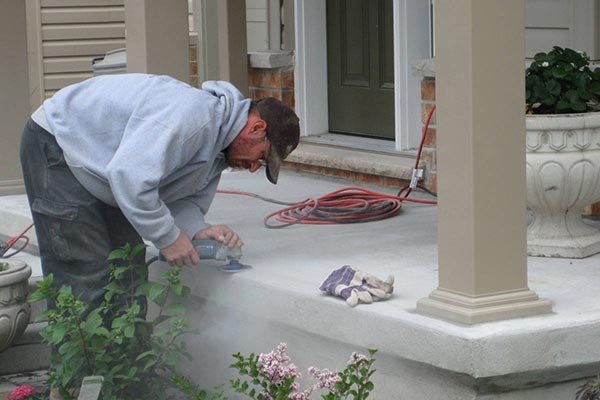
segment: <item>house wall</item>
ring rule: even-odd
[[[0,105],[0,169],[2,173],[0,177],[0,195],[16,194],[22,192],[22,177],[18,151],[20,139],[20,135],[29,114],[28,87],[28,76],[25,68],[27,56],[26,49],[25,6],[21,1],[0,0],[0,57]]]
[[[65,86],[93,77],[92,60],[97,57],[102,57],[107,51],[125,47],[124,0],[28,0],[27,20],[30,45],[30,70],[39,72],[30,78],[32,98],[31,105],[32,109],[37,108],[43,100]]]
[[[247,45],[248,51],[255,51],[266,50],[270,48],[269,33],[269,0],[246,0],[247,32]]]
[[[30,61],[32,98],[31,110],[37,108],[43,101],[65,86],[93,77],[92,59],[103,56],[107,51],[125,47],[125,25],[124,0],[27,0],[27,18],[30,40]],[[281,31],[280,0],[249,0],[246,5],[249,51],[256,51],[281,48],[281,37],[273,34]],[[263,69],[250,72],[250,92],[253,97],[275,96],[281,99],[288,104],[293,105],[293,66],[285,68]],[[188,0],[188,19],[190,31],[190,80],[192,85],[198,86],[198,34],[193,30],[194,26],[193,2]]]
[[[526,57],[532,58],[536,53],[549,51],[553,45],[574,48],[584,51],[594,59],[600,58],[599,49],[598,24],[599,0],[525,0],[526,10],[525,32],[526,46]]]

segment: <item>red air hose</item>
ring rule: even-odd
[[[0,258],[7,258],[11,257],[20,252],[28,245],[29,241],[29,237],[24,234],[33,227],[33,223],[32,223],[16,236],[12,237],[5,245],[0,247]],[[10,253],[7,252],[21,239],[25,242],[17,249]]]
[[[422,150],[432,115],[435,110],[435,104],[430,111],[426,120],[414,166],[412,179],[410,185],[400,190],[397,196],[388,195],[357,187],[346,187],[317,198],[311,197],[298,203],[288,203],[263,197],[253,193],[227,190],[218,190],[217,193],[243,195],[253,197],[266,201],[289,206],[264,217],[264,223],[267,228],[281,228],[295,224],[339,224],[365,222],[380,220],[394,216],[400,212],[403,201],[432,205],[436,205],[438,201],[411,199],[407,197],[416,186],[422,170],[418,169]],[[276,218],[281,224],[272,224],[268,222],[272,218]],[[402,194],[406,189],[406,194]]]

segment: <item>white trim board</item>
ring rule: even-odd
[[[430,57],[430,33],[429,0],[394,0],[394,70],[396,82],[395,89],[395,149],[400,150],[417,146],[420,139],[420,84],[417,77],[412,75],[410,65],[412,60]],[[296,28],[296,107],[300,118],[301,132],[303,136],[327,133],[329,125],[328,119],[327,72],[326,5],[323,0],[304,0],[295,2]]]

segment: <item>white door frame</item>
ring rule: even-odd
[[[399,39],[394,41],[395,105],[395,149],[400,150],[417,147],[420,136],[420,81],[411,73],[411,62],[416,59],[429,58],[431,53],[430,26],[430,0],[393,0],[394,37]],[[304,136],[324,133],[328,132],[327,62],[326,19],[326,2],[322,0],[297,0],[295,4],[296,68],[296,107],[300,118],[301,132]]]

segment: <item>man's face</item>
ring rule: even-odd
[[[268,159],[270,148],[270,142],[266,136],[266,131],[260,123],[256,124],[255,117],[251,116],[246,126],[238,136],[230,145],[227,150],[226,155],[227,161],[230,167],[236,168],[247,169],[251,172],[255,172],[262,166],[266,166],[266,160]]]

